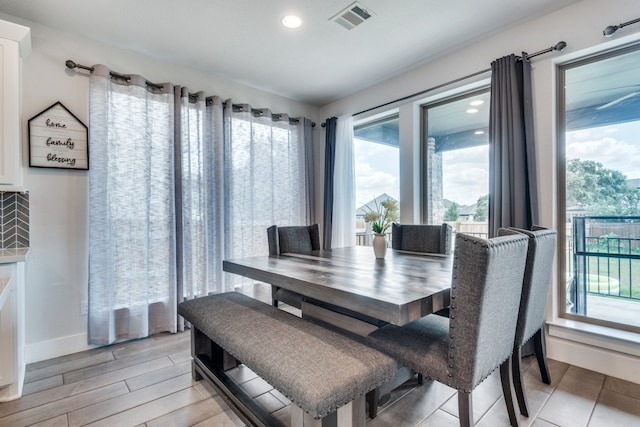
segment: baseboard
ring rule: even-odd
[[[546,342],[547,357],[556,360],[576,366],[628,381],[640,384],[640,357],[574,341],[552,336],[548,336]]]
[[[88,339],[87,333],[83,333],[59,338],[52,340],[44,341],[25,345],[25,364],[33,363],[83,351],[98,347],[98,346],[87,345]]]

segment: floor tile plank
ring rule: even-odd
[[[29,365],[27,369],[29,381],[25,385],[23,398],[10,402],[0,403],[0,426],[25,426],[54,427],[89,424],[127,427],[190,426],[236,427],[245,425],[213,387],[205,381],[194,382],[191,376],[190,333],[160,334],[148,339],[130,341]],[[530,406],[531,418],[520,417],[521,427],[591,427],[640,425],[640,385],[609,377],[550,359],[551,385],[542,384],[535,358],[523,358],[524,380]],[[456,390],[430,380],[418,387],[415,378],[391,393],[391,400],[380,407],[377,419],[367,421],[367,427],[444,427],[458,425]],[[494,373],[474,391],[474,407],[479,427],[496,427],[509,424],[498,375]],[[288,427],[291,401],[270,386],[243,364],[228,373]]]
[[[604,375],[573,366],[570,366],[554,391],[542,409],[539,414],[539,418],[552,423],[568,427],[586,427],[605,379]]]
[[[632,397],[607,390],[603,390],[597,402],[589,423],[588,427],[604,427],[619,426],[623,427],[636,425],[640,425],[640,400]]]
[[[52,364],[40,363],[27,369],[25,375],[25,383],[27,383],[58,375],[72,370],[77,370],[85,367],[89,367],[114,360],[112,353],[108,351],[95,352],[90,350],[92,353],[84,357],[69,358],[67,355],[53,360],[57,360],[57,362]]]
[[[224,413],[228,408],[220,396],[215,396],[184,407],[163,416],[147,422],[147,427],[165,427],[188,426],[195,425]]]
[[[82,426],[125,411],[161,398],[169,394],[192,387],[195,383],[191,377],[190,373],[132,392],[107,400],[97,403],[69,413],[69,425],[73,427]]]
[[[54,376],[45,378],[24,384],[23,387],[23,396],[25,396],[49,389],[55,387],[63,385],[63,374],[59,374]]]
[[[604,389],[612,391],[617,393],[635,398],[640,400],[640,384],[633,383],[622,379],[611,377],[607,377],[603,386]]]
[[[128,390],[125,383],[123,382],[113,384],[94,390],[61,399],[19,412],[13,414],[0,419],[0,427],[11,427],[26,426],[68,413],[104,400],[107,400],[120,395],[127,394]]]
[[[127,370],[134,372],[142,367],[152,365],[162,365],[157,368],[173,365],[173,362],[167,357],[157,353],[150,353],[125,359],[118,359],[97,365],[87,367],[69,372],[63,374],[65,384],[73,383],[92,378],[111,374],[115,372]],[[130,378],[136,375],[131,375],[126,378]]]
[[[106,427],[135,425],[147,422],[172,412],[176,410],[200,401],[204,399],[199,392],[192,387],[165,396],[161,398],[102,419],[88,425],[95,427]]]
[[[131,391],[135,391],[142,388],[191,372],[191,361],[187,361],[176,365],[174,364],[130,378],[125,381]]]
[[[68,427],[68,419],[66,413],[58,416],[38,423],[30,425],[29,427]]]

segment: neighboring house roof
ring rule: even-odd
[[[470,216],[475,215],[477,204],[471,204],[473,205],[460,206],[458,211],[460,216]]]
[[[379,207],[381,203],[388,199],[397,202],[397,200],[385,193],[383,193],[380,195],[363,205],[356,210],[356,216],[363,216],[367,213],[376,210],[376,203]]]
[[[631,187],[636,188],[640,188],[640,178],[635,178],[637,179],[630,179],[626,180],[627,184]]]
[[[476,208],[477,204],[475,203],[471,205],[459,205],[458,207],[458,211],[460,216],[470,216],[475,215]],[[443,199],[443,205],[445,209],[448,209],[454,202],[451,201],[447,199]]]

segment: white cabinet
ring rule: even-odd
[[[0,402],[16,399],[21,397],[26,365],[24,357],[25,337],[25,324],[24,311],[25,307],[24,272],[24,262],[6,264],[0,264]]]
[[[13,344],[13,339],[14,335],[13,330],[13,306],[16,295],[15,291],[15,278],[9,274],[4,277],[0,276],[0,389],[13,383],[14,376],[13,369],[14,365]],[[0,272],[4,271],[0,268]]]
[[[26,27],[9,22],[0,20],[0,191],[4,191],[3,185],[22,186],[21,137],[21,58],[28,54],[31,48],[30,35],[30,29]]]

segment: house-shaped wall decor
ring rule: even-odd
[[[29,166],[34,167],[76,169],[89,170],[88,141],[88,127],[83,123],[60,102],[57,102],[32,118],[28,120],[29,143]]]

